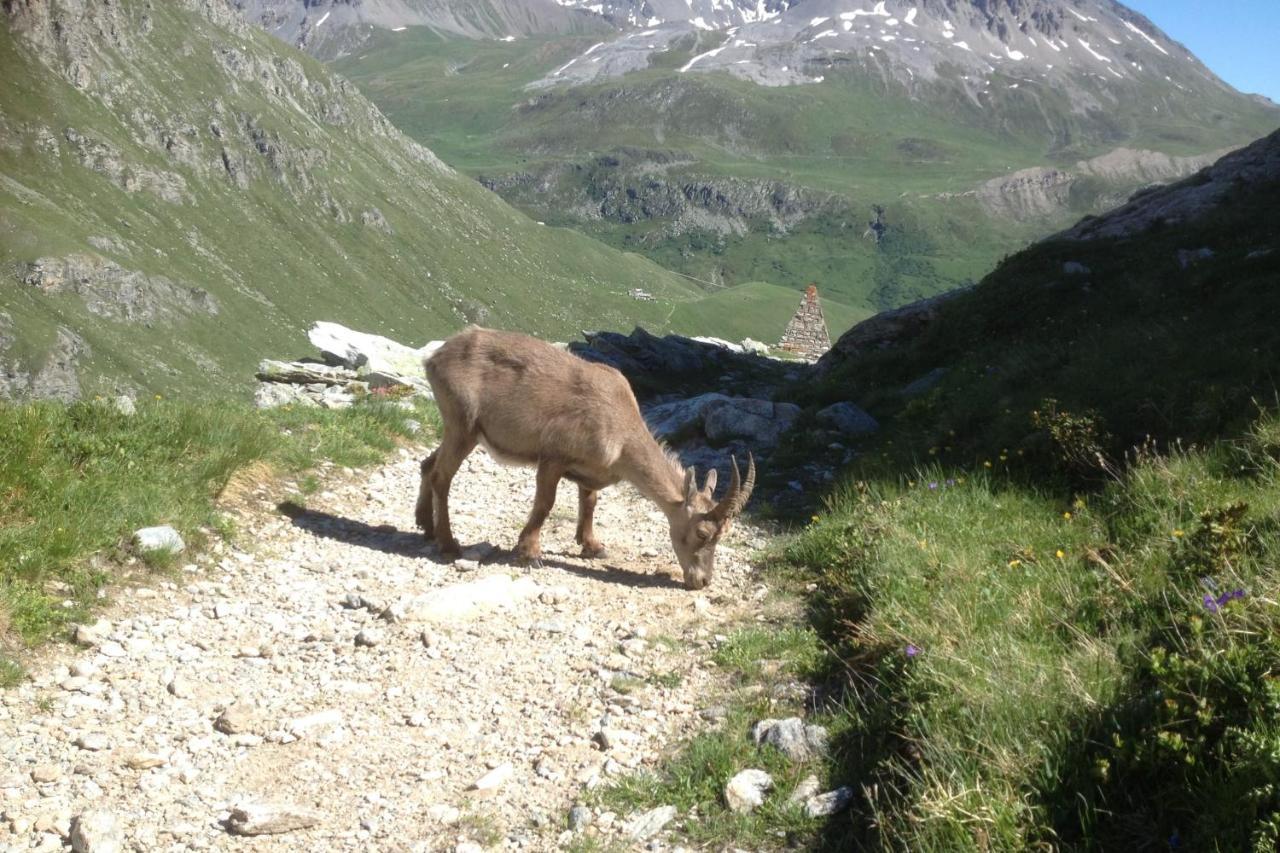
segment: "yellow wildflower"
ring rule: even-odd
[[[1066,554],[1063,549],[1058,549],[1056,552],[1056,556],[1059,560],[1065,558]]]
[[[993,467],[993,463],[989,460],[985,460],[987,461],[984,461],[984,467],[989,469]]]
[[[1022,560],[1018,559],[1014,559],[1008,562],[1008,566],[1012,569],[1017,568],[1022,565]]]
[[[1063,519],[1069,521],[1072,519],[1072,513],[1069,511],[1065,511],[1063,514]]]
[[[1185,534],[1182,529],[1176,529],[1172,531],[1172,535],[1176,538],[1182,538]]]

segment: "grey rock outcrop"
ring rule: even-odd
[[[655,436],[663,440],[678,441],[701,437],[715,444],[723,444],[736,439],[763,446],[771,446],[777,443],[782,433],[793,425],[800,412],[797,405],[750,398],[732,397],[719,393],[711,393],[649,407],[645,416]]]
[[[69,256],[41,258],[28,265],[22,279],[24,284],[49,294],[72,293],[79,295],[89,313],[115,321],[137,323],[153,323],[159,321],[172,321],[184,316],[219,314],[218,301],[202,288],[182,286],[163,276],[151,276],[138,272],[124,269],[114,262],[92,254],[74,254]]]
[[[1055,239],[1082,240],[1127,236],[1144,231],[1159,223],[1168,225],[1192,220],[1227,202],[1231,195],[1238,187],[1280,181],[1280,130],[1246,147],[1230,153],[1196,174],[1177,183],[1141,194],[1123,206],[1103,216],[1086,218],[1075,226],[1057,235]]]
[[[879,429],[879,423],[869,414],[855,404],[848,402],[839,402],[819,410],[816,415],[818,422],[851,437],[860,437],[876,433]]]
[[[385,337],[358,332],[335,323],[319,322],[310,329],[309,338],[321,351],[326,363],[307,361],[286,362],[267,358],[260,362],[256,376],[260,383],[253,394],[257,408],[272,408],[288,405],[319,406],[327,408],[345,408],[366,394],[432,398],[432,393],[423,369],[423,359],[442,344],[437,340],[415,350]]]

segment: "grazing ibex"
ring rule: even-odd
[[[730,490],[718,503],[713,497],[717,471],[711,470],[699,490],[694,469],[687,470],[651,436],[627,380],[615,369],[583,360],[542,341],[524,335],[471,327],[451,337],[424,362],[444,424],[440,446],[424,461],[415,521],[436,541],[442,555],[455,558],[461,550],[449,526],[448,495],[452,479],[466,456],[481,442],[502,463],[536,466],[536,493],[532,512],[519,537],[516,554],[524,562],[540,560],[540,530],[552,508],[561,477],[579,484],[577,539],[585,557],[603,556],[605,550],[593,531],[593,516],[599,490],[625,479],[664,512],[686,587],[700,590],[712,580],[715,548],[722,534],[747,503],[756,477],[752,459],[743,483],[735,460]]]

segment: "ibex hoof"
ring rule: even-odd
[[[461,546],[455,541],[450,541],[439,544],[439,553],[442,559],[453,560],[458,559],[461,555]]]
[[[584,544],[581,551],[581,557],[589,559],[604,558],[607,554],[607,549],[601,544],[597,542]]]

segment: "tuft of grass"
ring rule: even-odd
[[[224,491],[240,473],[254,469],[254,482],[269,479],[269,471],[301,472],[326,459],[342,465],[364,465],[379,459],[410,435],[406,420],[431,421],[430,411],[371,400],[347,410],[283,409],[260,412],[247,405],[156,400],[140,402],[136,414],[124,415],[107,402],[0,404],[0,610],[11,634],[28,645],[46,639],[70,623],[83,619],[120,564],[130,558],[128,539],[137,527],[172,524],[194,550],[210,535],[228,537],[234,534],[234,521],[216,508]],[[176,561],[176,554],[143,554],[144,565],[161,571]]]
[[[995,850],[1064,849],[1273,849],[1280,834],[1280,693],[1273,678],[1280,669],[1280,615],[1273,605],[1280,582],[1280,467],[1271,451],[1277,418],[1268,415],[1245,437],[1195,450],[1139,451],[1099,490],[1073,495],[1053,476],[1041,487],[998,469],[966,472],[934,465],[903,476],[871,479],[833,494],[819,519],[793,538],[779,558],[789,571],[806,570],[819,582],[811,619],[844,663],[845,677],[841,732],[833,744],[833,775],[857,782],[866,794],[849,817],[823,826],[813,844],[826,849]]]
[[[802,676],[814,675],[825,658],[817,634],[811,629],[799,626],[771,627],[752,627],[738,630],[718,647],[713,657],[716,664],[730,670],[747,679],[757,679],[768,670],[775,674],[786,671]]]

